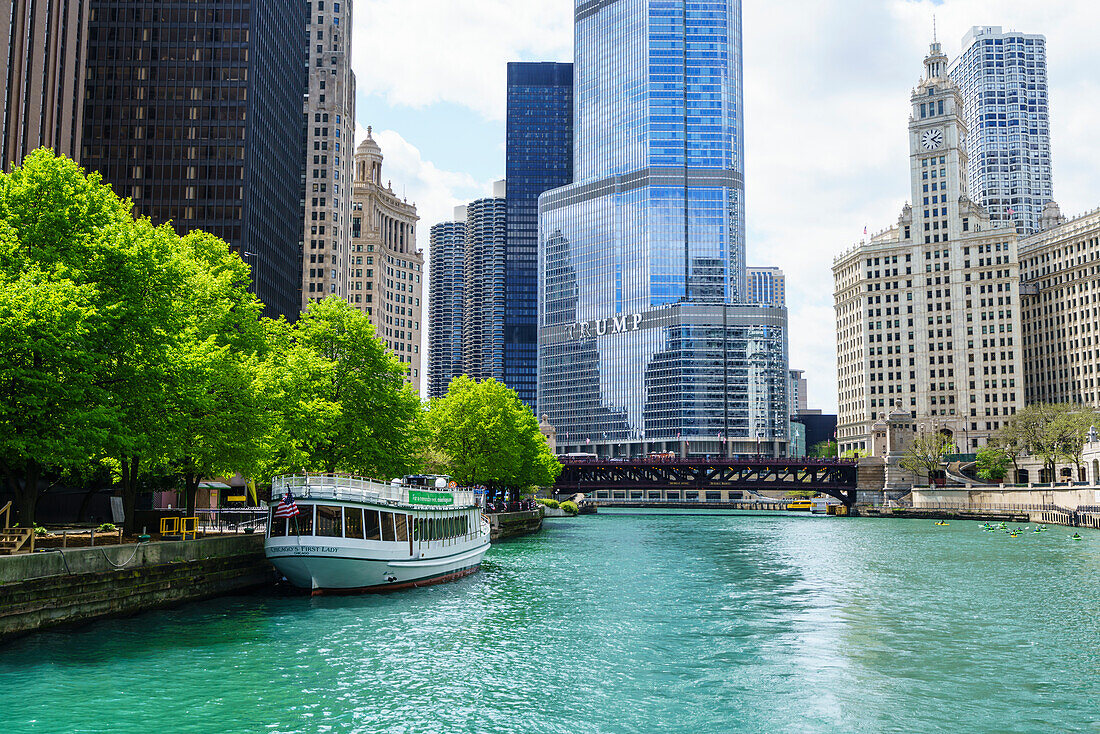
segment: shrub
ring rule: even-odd
[[[543,498],[535,498],[537,503],[546,507],[553,509],[559,508],[559,504],[556,500]]]
[[[563,502],[558,506],[569,515],[574,516],[578,514],[579,510],[576,503],[567,500]]]
[[[48,532],[45,527],[36,525],[34,528],[34,536],[44,536],[48,534]]]
[[[97,528],[97,532],[117,532],[117,526],[111,523],[103,523]]]

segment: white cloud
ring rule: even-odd
[[[354,59],[359,93],[383,95],[390,104],[422,108],[437,102],[449,102],[470,107],[490,119],[504,119],[506,62],[525,60],[567,61],[572,59],[572,2],[566,0],[372,0],[356,3],[353,27]]]
[[[907,125],[910,90],[918,80],[936,16],[940,40],[949,56],[957,53],[963,33],[972,25],[991,24],[1047,36],[1056,197],[1069,214],[1100,206],[1100,144],[1094,134],[1100,114],[1100,85],[1093,76],[1100,65],[1100,47],[1092,38],[1100,13],[1092,0],[945,0],[743,0],[745,50],[746,178],[749,263],[780,266],[788,274],[792,367],[806,369],[811,406],[833,410],[836,404],[831,265],[834,256],[859,241],[865,225],[873,232],[893,224],[908,193]],[[440,102],[464,105],[489,120],[503,119],[506,63],[517,60],[571,60],[573,3],[566,0],[361,0],[356,5],[354,57],[360,92],[383,95],[390,104],[421,108]],[[377,134],[387,157],[387,173],[420,207],[422,239],[432,223],[451,218],[451,206],[488,193],[488,184],[460,173],[438,169],[395,131]],[[438,136],[448,136],[448,119],[438,119]],[[471,152],[473,156],[498,155],[497,149]]]

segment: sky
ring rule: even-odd
[[[934,27],[947,55],[955,58],[965,32],[975,24],[1046,35],[1055,198],[1069,217],[1100,207],[1100,80],[1100,45],[1094,41],[1100,6],[1091,0],[743,0],[747,251],[749,265],[778,265],[786,274],[790,332],[790,367],[807,371],[809,407],[836,412],[836,357],[831,268],[833,258],[862,240],[865,226],[871,234],[894,224],[909,195],[908,121],[910,92],[920,78]],[[418,240],[427,258],[429,226],[452,218],[453,207],[490,193],[492,182],[504,177],[506,65],[509,61],[572,61],[572,0],[355,0],[352,61],[357,78],[357,120],[360,138],[370,125],[385,155],[383,177],[419,208]]]

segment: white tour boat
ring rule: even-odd
[[[274,477],[265,551],[268,560],[295,586],[312,590],[313,594],[387,590],[427,585],[457,579],[477,571],[490,543],[490,525],[484,518],[472,492],[455,488],[445,477],[415,475],[386,484],[358,477],[326,475],[293,475]],[[289,508],[282,506],[288,491],[299,514],[281,519]]]

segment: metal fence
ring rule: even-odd
[[[268,515],[268,509],[263,507],[251,507],[249,508],[215,509],[197,509],[194,516],[198,518],[198,529],[207,532],[217,532],[221,533],[236,532],[245,532],[250,528],[256,532],[265,531]]]

